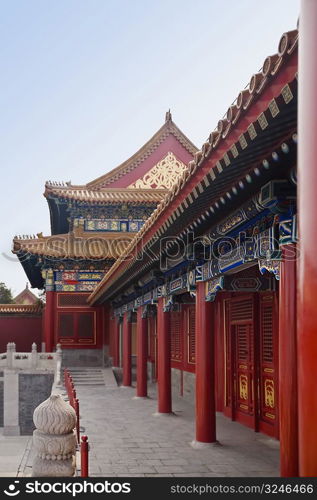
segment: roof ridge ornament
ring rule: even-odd
[[[171,122],[172,120],[172,115],[170,109],[166,112],[165,116],[165,120],[166,124],[167,122]]]

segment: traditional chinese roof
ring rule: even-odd
[[[94,180],[84,185],[72,185],[70,181],[65,183],[48,181],[45,186],[44,195],[47,199],[50,211],[51,225],[52,234],[65,233],[69,232],[69,206],[78,204],[99,205],[119,205],[123,203],[150,206],[154,209],[172,187],[176,179],[183,174],[189,162],[193,157],[197,149],[175,124],[172,119],[169,111],[164,124],[154,136],[134,155],[116,168]]]
[[[97,190],[89,189],[85,186],[68,186],[63,184],[59,185],[52,183],[46,183],[44,196],[48,197],[51,196],[57,197],[63,200],[73,200],[82,201],[95,204],[119,204],[123,203],[130,204],[155,204],[160,202],[167,193],[167,189],[128,189],[124,188],[120,189],[116,188],[112,188]]]
[[[186,233],[186,229],[193,223],[192,228],[204,227],[207,218],[212,218],[216,223],[240,191],[244,197],[251,191],[246,186],[253,182],[253,186],[260,185],[259,176],[263,170],[262,184],[268,176],[262,162],[266,155],[276,148],[283,148],[285,138],[292,137],[296,131],[297,121],[297,57],[298,31],[294,30],[283,34],[279,43],[278,53],[266,58],[261,71],[253,75],[247,88],[242,90],[225,115],[189,164],[188,168],[178,180],[171,191],[152,214],[121,257],[113,265],[88,299],[89,303],[103,302],[121,291],[124,282],[131,281],[149,268],[155,259],[145,259],[141,262],[135,257],[145,248],[153,249],[157,241],[165,235],[170,237]]]
[[[88,183],[86,186],[92,189],[98,189],[108,187],[114,187],[120,183],[123,187],[127,187],[136,180],[140,178],[140,174],[144,174],[148,169],[141,169],[140,167],[147,159],[151,159],[151,165],[154,165],[171,150],[182,162],[186,164],[196,152],[197,148],[176,125],[172,120],[171,113],[167,111],[165,122],[161,128],[152,136],[150,140],[146,143],[132,156],[127,160],[111,171]],[[174,149],[178,141],[182,148]],[[153,154],[160,148],[159,157]],[[184,149],[188,154],[184,156]]]
[[[89,260],[106,259],[116,259],[124,252],[135,234],[124,232],[115,232],[107,233],[101,232],[97,234],[87,233],[83,232],[80,236],[72,234],[63,234],[50,236],[30,237],[23,238],[15,237],[13,241],[13,252],[24,260],[26,255],[36,255],[56,259],[85,259]]]
[[[37,314],[41,313],[42,309],[42,305],[39,301],[37,304],[0,304],[0,314]]]
[[[25,305],[29,304],[34,304],[38,302],[38,297],[33,293],[31,291],[28,286],[28,282],[25,289],[21,292],[13,299],[15,304],[20,304]]]

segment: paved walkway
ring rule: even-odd
[[[0,430],[0,477],[14,477],[21,476],[26,467],[26,462],[28,458],[31,445],[32,436],[3,436],[3,427]]]
[[[194,436],[194,407],[179,398],[173,401],[175,416],[153,416],[157,408],[155,386],[150,388],[150,399],[134,399],[135,389],[116,387],[111,368],[103,372],[105,379],[105,385],[76,385],[77,394],[80,401],[81,427],[88,436],[90,444],[90,476],[203,476],[212,477],[259,476],[266,477],[279,475],[279,459],[278,442],[228,419],[221,414],[217,415],[217,431],[220,445],[195,450],[189,445]]]

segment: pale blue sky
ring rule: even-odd
[[[0,277],[16,294],[25,286],[26,278],[22,268],[11,253],[11,241],[15,234],[50,233],[49,212],[43,193],[45,180],[71,181],[78,184],[85,183],[115,167],[139,149],[163,123],[166,110],[171,107],[174,121],[195,144],[200,147],[239,92],[261,66],[266,56],[275,53],[282,33],[296,27],[299,10],[299,0],[117,0],[0,0],[0,136],[1,204]]]

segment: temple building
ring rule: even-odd
[[[284,34],[280,41],[277,54],[267,57],[260,72],[253,75],[247,88],[242,91],[184,172],[126,249],[89,296],[88,303],[93,307],[111,305],[109,337],[110,355],[115,366],[123,365],[123,385],[131,385],[131,335],[135,321],[137,332],[137,396],[147,396],[148,370],[158,383],[158,413],[173,412],[173,392],[196,402],[196,442],[211,443],[216,441],[215,411],[222,412],[231,419],[260,432],[281,440],[281,474],[297,475],[296,434],[297,411],[294,360],[289,351],[296,338],[295,302],[297,222],[297,56],[298,34],[296,30]]]
[[[136,396],[146,397],[148,380],[157,381],[159,413],[172,413],[174,393],[195,403],[195,433],[193,446],[217,442],[216,411],[254,430],[280,440],[281,476],[317,476],[316,436],[317,400],[315,387],[317,350],[314,294],[317,278],[314,262],[316,197],[315,190],[316,173],[312,169],[317,147],[309,126],[317,121],[312,104],[317,103],[310,71],[317,35],[309,23],[309,9],[303,14],[302,67],[299,83],[306,78],[307,87],[298,106],[298,30],[283,33],[276,53],[266,58],[260,71],[254,74],[199,150],[179,131],[168,112],[165,124],[145,146],[122,165],[84,186],[47,183],[45,193],[50,209],[52,236],[14,239],[14,248],[33,287],[46,289],[46,302],[42,340],[49,351],[60,341],[69,355],[69,360],[85,363],[109,363],[122,369],[124,386],[132,385],[132,366],[136,357]],[[298,233],[305,259],[298,258]],[[298,126],[302,143],[298,158]],[[299,209],[297,189],[301,192]],[[301,173],[297,182],[297,168]]]
[[[19,304],[28,305],[37,304],[39,299],[38,298],[29,288],[29,286],[27,282],[26,285],[25,289],[21,291],[18,295],[14,297],[13,301],[15,304]]]
[[[85,363],[92,364],[108,363],[108,340],[109,332],[105,326],[104,308],[92,307],[87,304],[87,298],[114,263],[122,254],[149,217],[170,190],[176,179],[184,174],[197,149],[173,122],[171,113],[167,111],[164,124],[148,142],[134,155],[118,167],[85,185],[74,185],[70,183],[46,182],[44,195],[48,202],[51,225],[51,235],[45,237],[41,232],[35,236],[14,237],[13,251],[19,258],[32,287],[46,290],[46,300],[42,334],[42,347],[49,353],[57,343],[61,343],[65,351],[66,359],[73,365]]]

